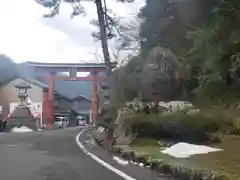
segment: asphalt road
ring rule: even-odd
[[[97,162],[88,155],[77,145],[75,137],[82,129],[73,128],[71,129],[42,132],[18,133],[0,134],[0,179],[3,180],[123,180],[124,178]],[[133,167],[136,165],[131,165],[123,166],[118,164],[112,160],[112,155],[100,148],[93,146],[86,142],[88,139],[87,133],[83,133],[79,138],[86,149],[96,155],[110,165],[114,166],[116,168],[121,172],[123,172],[137,180],[141,180],[160,179],[149,171],[139,167]]]

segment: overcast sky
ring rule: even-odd
[[[50,19],[43,18],[43,14],[49,10],[44,8],[43,8],[32,0],[0,0],[0,22],[1,26],[0,31],[0,52],[10,57],[16,62],[30,61],[41,62],[85,62],[96,61],[93,53],[100,52],[100,42],[95,42],[91,36],[92,32],[96,31],[96,27],[90,24],[89,20],[96,18],[95,5],[91,2],[82,3],[87,12],[86,17],[77,17],[72,20],[70,18],[71,8],[68,4],[64,4],[61,6],[60,13],[57,17]],[[137,0],[133,3],[129,4],[116,3],[116,0],[107,0],[108,6],[119,16],[124,17],[127,19],[133,18],[143,4],[144,0]],[[112,42],[111,47],[115,46]]]

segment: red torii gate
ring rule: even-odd
[[[105,76],[99,76],[98,73],[101,72],[105,72],[106,70],[106,65],[103,63],[45,63],[31,62],[27,62],[27,63],[30,67],[34,68],[35,71],[49,73],[49,75],[46,75],[41,78],[45,78],[44,79],[49,81],[49,87],[48,100],[50,112],[49,118],[49,122],[50,128],[53,124],[54,120],[54,98],[55,80],[71,80],[82,81],[80,80],[88,81],[92,81],[92,115],[93,123],[95,123],[99,107],[99,102],[97,86],[98,83],[106,78]],[[90,76],[84,77],[77,77],[77,72],[90,72]],[[58,76],[56,75],[60,72],[69,72],[69,76]],[[116,66],[113,62],[112,67],[112,68]]]

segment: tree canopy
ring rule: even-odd
[[[178,74],[176,83],[181,83],[181,91],[185,96],[187,91],[188,98],[199,97],[213,101],[227,101],[231,102],[238,99],[240,93],[239,79],[240,71],[239,67],[240,43],[240,33],[239,28],[240,16],[240,1],[236,0],[198,0],[178,1],[174,0],[170,1],[166,0],[146,0],[146,4],[141,10],[139,16],[142,20],[140,28],[141,50],[139,57],[135,57],[126,65],[125,69],[132,68],[132,73],[125,73],[125,77],[130,76],[136,80],[139,76],[147,78],[144,68],[147,64],[152,64],[151,59],[154,48],[159,47],[165,48],[165,55],[169,49],[173,54],[173,61],[175,65],[174,72]],[[162,74],[160,79],[151,80],[156,84],[161,84],[165,76],[166,86],[176,81],[169,79],[171,72],[166,72],[166,76]],[[156,59],[160,59],[170,60],[167,57],[160,56]],[[164,86],[163,83],[160,87],[156,86],[154,91],[159,92],[159,88]],[[139,61],[139,65],[132,67],[132,66],[133,62]],[[166,93],[161,92],[161,96],[166,98]],[[151,83],[150,79],[155,79],[151,76],[147,81]],[[134,90],[139,92],[139,87]],[[135,74],[136,70],[139,70],[137,75]],[[141,81],[145,80],[142,77]]]

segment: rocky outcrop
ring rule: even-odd
[[[185,113],[194,113],[199,111],[189,102],[180,101],[160,102],[158,104],[151,102],[143,102],[138,99],[134,99],[134,100],[130,102],[126,102],[123,107],[116,111],[116,109],[110,106],[106,109],[102,109],[100,117],[99,115],[98,123],[94,132],[95,139],[101,144],[108,149],[112,149],[112,145],[130,145],[137,135],[137,132],[133,132],[133,124],[136,123],[136,119],[139,113],[143,113],[148,114],[153,113],[158,114],[165,113],[169,113],[181,111]]]
[[[144,102],[140,101],[137,99],[136,99],[131,102],[127,102],[125,106],[135,111],[136,112],[145,112],[150,111],[148,112],[164,113],[171,112],[169,113],[175,112],[179,112],[179,111],[187,113],[199,112],[200,110],[197,108],[191,103],[187,101],[169,101],[167,102],[163,101],[159,101],[158,104],[157,104],[153,102]]]

